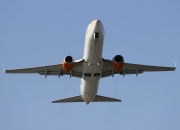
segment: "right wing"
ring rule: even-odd
[[[123,69],[119,72],[112,71],[115,69],[113,69],[112,60],[108,60],[104,59],[103,61],[103,65],[102,78],[105,77],[112,76],[114,74],[119,74],[123,75],[130,74],[140,74],[144,72],[150,72],[165,71],[173,71],[177,68],[175,67],[170,67],[158,66],[144,65],[140,64],[124,63]]]
[[[85,60],[82,59],[80,60],[75,61],[75,64],[71,72],[67,73],[63,68],[62,64],[58,64],[54,65],[44,66],[29,68],[15,69],[9,70],[5,70],[5,73],[37,73],[41,75],[45,75],[45,77],[48,75],[58,75],[59,77],[63,75],[69,75],[75,77],[81,78],[82,76],[83,61]]]

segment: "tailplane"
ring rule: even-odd
[[[77,96],[74,96],[70,97],[57,100],[52,101],[52,103],[59,103],[72,102],[84,102],[84,101],[81,96],[81,95]]]
[[[119,99],[112,98],[98,95],[96,95],[96,96],[93,100],[92,102],[121,102],[121,100]]]
[[[59,103],[74,102],[84,102],[84,101],[81,96],[81,95],[77,96],[74,96],[62,99],[52,101],[52,103]],[[122,102],[120,101],[122,100],[113,98],[102,96],[96,95],[96,97],[90,102]]]

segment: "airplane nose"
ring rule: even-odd
[[[97,25],[101,23],[101,21],[99,20],[93,20],[92,24],[93,23],[95,25]]]
[[[97,25],[101,24],[101,21],[99,20],[94,20],[95,25]]]
[[[99,23],[100,20],[94,20],[95,23]]]
[[[94,28],[96,28],[95,32],[96,31],[98,31],[96,30],[100,31],[102,25],[100,20],[94,20]]]

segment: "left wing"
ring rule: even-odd
[[[115,72],[113,69],[112,61],[110,60],[105,60],[104,58],[103,63],[102,79],[103,77],[112,76],[114,74],[119,74],[123,75],[128,74],[140,74],[144,72],[150,72],[165,71],[173,71],[177,68],[175,67],[168,67],[158,66],[144,65],[138,64],[124,63],[124,65],[121,71],[119,72]]]
[[[69,75],[75,77],[81,78],[82,76],[83,61],[85,60],[82,59],[80,60],[75,61],[75,64],[71,72],[67,73],[68,72],[64,71],[62,64],[58,64],[54,65],[44,66],[29,68],[17,69],[9,70],[5,70],[5,73],[37,73],[41,75],[45,75],[45,77],[48,75],[58,75],[59,77],[63,75]]]

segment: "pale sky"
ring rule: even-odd
[[[62,63],[63,57],[70,55],[77,60],[82,58],[84,45],[85,32],[89,23],[94,19],[100,19],[104,26],[106,32],[103,53],[103,58],[112,59],[115,55],[119,54],[124,57],[125,62],[163,66],[173,66],[177,60],[177,68],[175,72],[144,73],[140,75],[127,75],[123,78],[121,75],[117,75],[113,78],[109,77],[100,80],[98,93],[99,95],[122,99],[121,103],[91,103],[88,105],[81,103],[51,104],[52,100],[63,98],[80,94],[80,79],[67,76],[61,77],[59,80],[58,76],[48,76],[46,78],[37,74],[4,74],[3,67],[0,71],[0,130],[7,130],[68,130],[72,129],[79,130],[93,130],[97,129],[110,130],[176,130],[180,130],[180,64],[180,0],[120,0],[102,1],[92,0],[87,2],[82,0],[76,1],[68,0],[64,1],[54,0],[36,0],[32,1],[22,0],[0,0],[0,64],[7,69],[23,68],[56,64]]]

